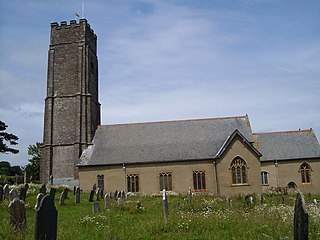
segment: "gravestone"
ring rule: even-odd
[[[4,194],[3,195],[3,199],[8,199],[9,197],[9,193],[10,191],[8,183],[7,185],[6,183],[3,189]]]
[[[99,201],[100,199],[100,189],[99,187],[96,191],[96,201]]]
[[[117,195],[117,198],[115,199],[121,199],[121,191],[119,191]]]
[[[53,200],[54,202],[55,198],[56,188],[51,187],[50,190],[50,194],[49,195]]]
[[[162,200],[164,215],[164,220],[166,225],[168,221],[168,213],[169,215],[168,207],[168,203],[167,194],[165,189],[163,189],[163,196]]]
[[[29,188],[29,184],[27,183],[25,183],[24,186],[28,191]]]
[[[100,212],[100,203],[99,202],[95,202],[94,204],[93,202],[93,210],[92,208],[93,212],[93,213],[97,213]]]
[[[307,240],[308,238],[308,214],[306,209],[304,197],[302,193],[300,192],[298,192],[295,203],[294,212],[294,240]]]
[[[37,196],[36,201],[37,201],[35,207],[35,209],[37,209],[41,206],[40,205],[42,199],[45,195],[43,193],[39,193]]]
[[[44,183],[39,190],[39,193],[41,193],[45,195],[46,195],[46,186]]]
[[[105,202],[105,207],[106,209],[110,209],[110,195],[108,194],[106,194],[104,198]]]
[[[62,193],[64,194],[64,199],[68,199],[68,195],[69,189],[67,188],[65,188]]]
[[[21,229],[21,230],[26,228],[26,210],[25,206],[24,201],[20,200],[17,198],[16,198],[12,200],[9,205],[10,221],[10,225],[15,229]]]
[[[313,203],[314,206],[318,207],[318,204],[317,199],[313,199],[312,203]]]
[[[53,184],[53,175],[50,175],[49,180],[52,187]]]
[[[76,186],[74,186],[73,191],[73,195],[77,194],[76,193]]]
[[[232,208],[232,199],[229,197],[226,198],[227,202],[229,208]]]
[[[97,189],[96,183],[95,185],[94,183],[92,190],[96,191]]]
[[[264,194],[261,194],[260,197],[260,205],[263,205],[265,201]]]
[[[118,190],[116,189],[114,193],[114,199],[117,199],[118,195]]]
[[[35,238],[36,240],[49,239],[57,239],[57,216],[58,216],[56,208],[55,208],[53,199],[49,196],[44,196],[41,201],[40,204],[39,208],[36,209],[36,213],[35,232]]]
[[[124,190],[122,190],[120,194],[120,197],[122,200],[126,200],[126,194]]]
[[[75,202],[76,204],[80,204],[80,187],[77,187],[75,193]]]
[[[59,198],[59,203],[60,207],[62,205],[64,205],[65,197],[65,196],[64,192],[61,192],[60,199]]]
[[[100,198],[103,198],[104,194],[104,188],[101,188],[100,191]]]
[[[9,200],[12,201],[16,198],[20,199],[19,198],[19,194],[17,190],[18,189],[11,189],[9,193]]]
[[[0,202],[4,201],[3,200],[4,190],[3,192],[3,187],[4,186],[0,185]]]
[[[95,192],[96,191],[92,190],[90,192],[89,198],[89,202],[93,202],[93,200]]]
[[[191,204],[193,199],[193,196],[191,187],[189,187],[188,194],[188,200],[189,204]]]
[[[22,199],[25,203],[27,194],[27,188],[23,187],[20,189],[20,196],[19,197],[21,201]]]

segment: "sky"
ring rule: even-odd
[[[160,121],[238,116],[248,114],[253,132],[267,132],[306,129],[312,128],[319,140],[320,132],[320,0],[301,1],[293,0],[149,0],[142,1],[130,0],[85,0],[83,17],[86,18],[98,37],[99,81],[99,100],[101,104],[102,124]],[[42,141],[43,134],[44,102],[46,95],[47,67],[47,58],[50,36],[50,23],[77,19],[76,13],[82,15],[82,0],[9,0],[0,0],[0,119],[8,125],[7,131],[19,137],[19,155],[1,154],[0,161],[8,161],[13,165],[26,165],[31,157],[26,154],[28,146]]]

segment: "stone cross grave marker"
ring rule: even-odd
[[[80,187],[76,187],[75,196],[75,202],[76,204],[80,204]]]
[[[163,196],[162,200],[164,215],[164,220],[166,225],[168,221],[168,213],[169,215],[168,206],[168,201],[167,194],[165,189],[163,189]]]
[[[294,240],[308,240],[308,214],[306,209],[304,197],[302,193],[300,192],[298,192],[295,203],[294,212]]]
[[[99,202],[95,202],[94,204],[93,202],[93,209],[92,207],[93,213],[97,213],[100,212],[100,203]]]
[[[110,209],[110,195],[108,194],[106,194],[104,198],[105,202],[105,207],[106,209]]]
[[[36,240],[49,239],[57,239],[57,216],[58,216],[56,208],[55,208],[53,199],[49,196],[44,196],[41,201],[40,204],[39,208],[36,209],[36,213],[35,232],[35,238]]]
[[[90,192],[89,198],[89,202],[93,202],[93,200],[95,192],[96,191],[92,190]]]
[[[20,199],[19,198],[19,194],[17,190],[18,189],[11,189],[9,193],[9,200],[12,201],[16,198]]]
[[[20,196],[19,197],[21,201],[22,199],[25,203],[27,194],[27,188],[25,187],[21,187],[20,190]]]
[[[45,195],[43,193],[39,193],[37,196],[36,200],[37,200],[35,207],[35,209],[37,209],[41,206],[40,205],[42,199]]]
[[[41,193],[45,195],[46,195],[46,186],[44,183],[39,190],[39,193]]]
[[[3,187],[4,186],[0,185],[0,202],[4,201],[3,200],[4,192]]]
[[[25,229],[26,227],[26,210],[25,206],[24,201],[20,200],[17,198],[16,198],[12,200],[9,205],[10,221],[10,225],[15,229]]]
[[[10,191],[8,183],[7,185],[6,183],[3,189],[4,195],[3,194],[3,199],[8,199],[9,197],[9,193]]]

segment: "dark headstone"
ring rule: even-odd
[[[96,183],[95,185],[94,183],[92,190],[96,191],[97,189]]]
[[[76,193],[76,186],[74,186],[73,191],[73,195],[77,194]]]
[[[23,200],[25,202],[27,194],[27,188],[23,187],[20,189],[20,200]]]
[[[24,186],[28,191],[29,188],[29,184],[27,183],[25,183]]]
[[[100,199],[100,189],[99,187],[96,191],[96,201],[99,201]]]
[[[163,189],[163,196],[162,200],[164,215],[164,220],[166,225],[168,221],[168,213],[169,215],[168,206],[168,201],[167,194],[165,189]]]
[[[76,204],[80,204],[80,187],[78,187],[76,188],[75,197],[75,202]]]
[[[9,205],[10,220],[10,224],[13,228],[18,229],[22,229],[26,228],[26,210],[25,206],[24,201],[20,200],[17,198],[16,198],[11,201]]]
[[[49,180],[51,185],[53,185],[53,175],[50,175]]]
[[[3,187],[4,186],[0,185],[0,202],[4,201],[3,200],[4,192]]]
[[[126,194],[124,190],[122,190],[120,194],[120,198],[123,200],[127,199],[126,198]]]
[[[104,198],[105,202],[105,207],[106,209],[110,209],[110,195],[108,194],[106,194]]]
[[[103,198],[104,194],[104,188],[101,188],[100,191],[100,198]]]
[[[7,185],[6,183],[3,189],[4,194],[3,195],[3,199],[8,199],[9,198],[9,194],[10,190],[8,183]]]
[[[12,201],[16,198],[19,198],[19,194],[17,190],[18,189],[11,189],[9,193],[9,200]]]
[[[44,196],[42,200],[38,209],[36,209],[36,213],[35,232],[35,240],[53,239],[57,239],[57,216],[58,216],[56,208],[55,208],[53,199],[49,196]]]
[[[100,212],[100,203],[99,202],[95,202],[94,204],[93,202],[93,213],[96,213]]]
[[[46,195],[46,186],[44,183],[39,190],[39,193],[41,193],[45,195]]]
[[[114,193],[114,199],[117,199],[118,197],[118,190],[116,189]]]
[[[308,214],[305,206],[305,202],[303,194],[300,191],[297,195],[295,203],[294,214],[294,240],[308,240]]]
[[[59,205],[64,205],[65,197],[65,195],[62,191],[60,197],[59,201]]]
[[[37,200],[35,207],[35,209],[37,209],[41,206],[40,205],[42,199],[45,195],[43,193],[39,193],[37,196],[36,200]]]
[[[90,192],[89,198],[89,202],[93,202],[93,200],[95,192],[96,191],[92,190]]]
[[[54,202],[55,198],[56,188],[51,187],[50,190],[50,195],[49,195],[53,200]]]
[[[116,199],[121,199],[121,191],[119,191],[117,195]]]
[[[67,199],[68,199],[68,195],[69,189],[67,188],[65,188],[62,193],[64,194],[64,198]]]

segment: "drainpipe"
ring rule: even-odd
[[[276,169],[276,179],[277,185],[276,185],[278,189],[279,185],[279,178],[278,167],[278,163],[276,159],[274,164]]]
[[[122,169],[123,167],[124,177],[124,189],[123,187],[125,193],[126,191],[126,167],[124,163],[123,165]]]
[[[217,196],[220,196],[220,190],[218,178],[217,171],[217,160],[215,159],[213,160],[214,172],[215,176],[216,188],[216,192]]]

